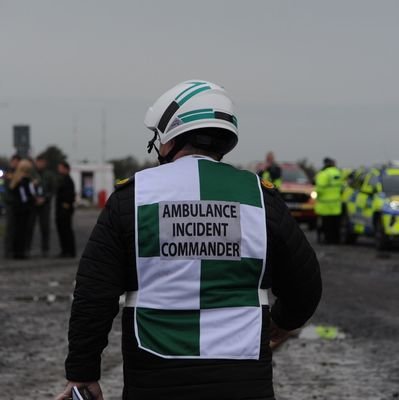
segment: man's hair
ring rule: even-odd
[[[325,157],[323,160],[324,167],[325,166],[335,166],[335,160],[329,157]]]
[[[20,155],[19,154],[15,154],[11,156],[11,160],[16,160],[20,161],[22,159]]]
[[[184,133],[175,139],[185,145],[182,147],[186,152],[208,156],[218,160],[221,160],[225,152],[226,147],[233,147],[237,140],[237,138],[224,129],[216,128],[201,128]]]
[[[39,160],[46,161],[47,161],[47,159],[44,154],[40,154],[36,157],[36,161],[41,161]]]
[[[192,154],[199,155],[207,156],[219,161],[221,160],[223,156],[221,154],[208,150],[203,149],[196,147],[189,143],[186,143],[183,148],[182,150],[188,154]]]
[[[70,171],[70,164],[66,161],[60,161],[59,164],[63,166],[69,171]]]

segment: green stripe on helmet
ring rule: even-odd
[[[205,87],[201,87],[188,94],[179,101],[177,102],[179,106],[181,106],[191,98],[196,95],[204,91],[209,90],[212,88],[209,86],[203,86]]]
[[[215,116],[213,112],[204,113],[194,114],[181,118],[181,119],[184,123],[202,119],[215,119]]]
[[[211,108],[205,108],[207,109],[202,109],[194,110],[183,113],[177,116],[180,118],[183,118],[188,116],[189,115],[200,113],[209,112],[213,112],[213,109]]]
[[[187,88],[178,94],[175,99],[176,100],[188,91],[192,89],[197,86],[204,85],[206,85],[206,82],[190,82],[191,86]]]

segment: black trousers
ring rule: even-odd
[[[50,246],[50,220],[51,206],[51,202],[47,202],[42,205],[35,207],[29,222],[27,244],[27,250],[30,251],[31,249],[31,245],[35,229],[36,222],[38,219],[41,238],[41,251],[44,253],[48,253]]]
[[[322,231],[324,238],[325,243],[330,244],[338,244],[340,241],[340,215],[335,215],[333,216],[322,216]]]
[[[13,208],[10,204],[6,204],[5,211],[5,224],[4,247],[4,258],[10,258],[14,255],[14,250],[15,224],[15,216]]]
[[[73,209],[65,209],[61,207],[57,207],[56,212],[56,225],[58,233],[61,250],[61,255],[72,256],[76,256],[76,251],[75,238],[72,226]]]
[[[32,210],[27,209],[22,211],[18,210],[18,211],[14,213],[14,222],[15,226],[14,226],[13,249],[13,254],[14,258],[26,258],[26,245],[28,237],[28,226],[30,218],[31,218]]]

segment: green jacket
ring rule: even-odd
[[[316,186],[317,198],[315,206],[315,213],[322,216],[329,216],[340,215],[342,210],[341,194],[342,186],[342,176],[340,170],[335,167],[327,167],[319,172],[316,176],[315,180]]]

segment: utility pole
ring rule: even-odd
[[[72,147],[74,159],[75,162],[78,162],[78,116],[76,112],[74,112],[73,117],[73,122],[72,120],[73,128],[72,126],[73,132],[72,143]]]
[[[106,135],[107,127],[106,110],[104,106],[101,111],[101,132],[102,136],[101,143],[101,162],[105,164],[106,158]]]

